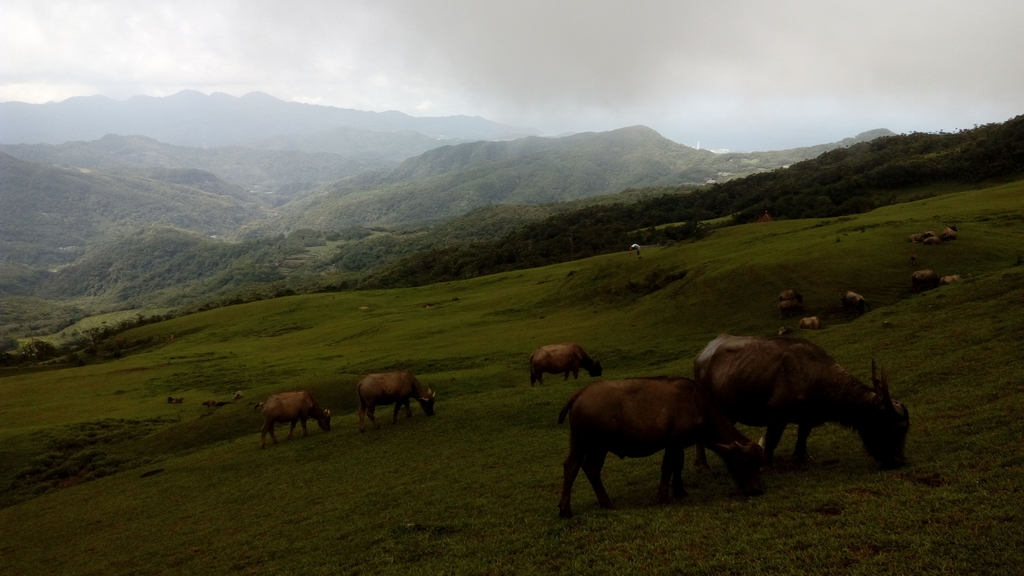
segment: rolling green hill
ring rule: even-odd
[[[530,137],[507,142],[478,142],[438,148],[406,161],[394,170],[370,172],[344,179],[289,206],[280,220],[258,224],[245,233],[251,235],[305,228],[325,230],[354,226],[405,226],[438,223],[482,206],[498,204],[519,204],[532,205],[589,198],[630,189],[704,183],[707,179],[736,177],[772,169],[812,157],[826,150],[861,140],[855,139],[833,144],[768,153],[718,155],[706,150],[698,150],[667,140],[648,127],[636,126],[602,133],[585,133],[559,138]],[[861,136],[872,137],[889,131],[874,131]]]
[[[618,254],[412,289],[305,295],[222,308],[141,327],[118,337],[125,357],[118,361],[4,378],[0,415],[1,524],[14,527],[0,543],[0,572],[29,574],[233,573],[521,574],[726,573],[1013,574],[1024,560],[1019,499],[1024,461],[1020,344],[1023,334],[1020,204],[1024,183],[1018,182],[889,206],[843,218],[778,221],[721,228],[702,240],[646,251],[642,260]],[[809,313],[824,319],[824,330],[800,334],[824,347],[857,378],[868,380],[872,358],[888,368],[893,395],[912,413],[905,468],[882,472],[864,452],[854,432],[828,425],[810,435],[811,465],[798,468],[786,459],[765,478],[767,493],[759,498],[740,498],[718,460],[710,474],[683,471],[690,496],[665,506],[656,505],[659,458],[607,462],[603,478],[619,510],[600,510],[582,474],[575,484],[575,519],[560,520],[556,508],[569,432],[555,420],[567,396],[589,380],[528,387],[527,356],[539,345],[575,339],[601,360],[607,377],[692,373],[692,357],[718,333],[773,335],[781,323],[775,303],[782,288],[798,288]],[[365,372],[409,368],[438,393],[437,414],[390,422],[382,408],[383,429],[358,434],[353,385]],[[277,391],[308,388],[334,415],[331,432],[311,431],[261,451],[254,403]],[[963,282],[920,294],[911,292],[908,253],[915,250],[919,266],[962,275]],[[961,238],[936,246],[908,245],[907,234],[957,221]],[[836,295],[847,288],[865,294],[874,307],[861,317],[843,313]],[[211,410],[200,402],[229,399],[237,389],[246,397]],[[795,439],[790,429],[778,453],[784,456]],[[186,398],[180,406],[165,403],[169,395]]]
[[[265,216],[265,212],[254,202],[244,202],[238,198],[246,193],[208,174],[194,171],[164,173],[162,180],[108,174],[81,169],[63,169],[26,161],[0,153],[0,251],[2,259],[42,267],[53,267],[68,263],[80,256],[88,243],[104,236],[160,224],[213,235],[225,234],[250,221]]]
[[[100,139],[86,142],[78,141],[60,144],[0,145],[0,151],[22,159],[57,166],[145,176],[158,179],[160,175],[195,169],[210,173],[240,188],[247,202],[261,202],[267,205],[280,205],[323,184],[365,171],[391,167],[397,164],[396,160],[353,159],[326,152],[307,152],[296,150],[272,150],[238,146],[226,146],[207,148],[176,146],[142,136],[122,136],[109,134]]]

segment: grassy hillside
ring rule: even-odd
[[[0,571],[13,574],[256,573],[502,574],[543,573],[1014,574],[1024,560],[1020,498],[1024,457],[1020,342],[1023,338],[1020,202],[1024,182],[887,207],[854,217],[753,224],[718,230],[705,240],[645,252],[643,260],[616,254],[542,268],[412,289],[299,296],[224,308],[143,327],[121,335],[137,352],[113,363],[3,378],[0,435],[5,526],[15,526],[0,543]],[[741,499],[717,459],[712,473],[683,472],[690,495],[665,507],[655,504],[659,458],[607,462],[603,477],[618,511],[600,510],[582,474],[575,484],[575,519],[559,520],[556,509],[568,431],[554,421],[567,396],[586,381],[527,386],[526,358],[538,345],[575,339],[603,361],[607,377],[692,373],[692,357],[717,333],[772,334],[781,322],[774,301],[789,286],[803,292],[808,311],[825,319],[825,330],[800,334],[825,347],[855,376],[866,380],[873,357],[889,369],[893,396],[909,406],[908,467],[881,472],[850,431],[829,425],[814,432],[808,445],[816,461],[798,470],[786,459],[766,480],[766,495]],[[361,373],[408,367],[438,393],[437,416],[416,415],[393,426],[382,408],[383,429],[357,433],[353,386]],[[276,391],[306,388],[335,413],[332,432],[316,430],[260,451],[253,403]],[[913,247],[921,266],[965,277],[963,283],[912,295],[908,254]],[[906,244],[908,233],[957,221],[961,239],[931,247]],[[838,290],[855,289],[875,304],[863,317],[846,316],[838,307]],[[246,398],[213,410],[200,406],[205,399],[228,400],[240,388]],[[795,436],[789,430],[779,454],[788,452]],[[169,395],[186,397],[182,405],[166,404]]]

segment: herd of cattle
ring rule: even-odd
[[[621,458],[649,456],[664,450],[658,494],[660,502],[686,494],[682,481],[684,448],[697,446],[696,466],[707,467],[705,447],[719,454],[740,491],[750,496],[764,493],[761,472],[774,466],[774,452],[786,427],[792,423],[798,426],[794,457],[798,463],[808,461],[807,438],[813,428],[832,421],[857,431],[868,454],[884,467],[891,468],[905,464],[904,445],[909,426],[909,410],[890,395],[886,370],[871,364],[872,386],[867,386],[846,371],[820,347],[808,341],[783,335],[787,330],[781,329],[778,337],[744,337],[721,335],[709,343],[694,359],[694,379],[682,377],[635,378],[594,382],[571,395],[558,416],[558,422],[570,421],[569,453],[563,464],[563,485],[559,504],[560,516],[571,517],[571,489],[582,468],[602,507],[614,508],[602,482],[601,473],[608,452]],[[392,423],[397,423],[402,406],[411,418],[410,400],[416,400],[428,417],[434,414],[435,393],[422,385],[410,371],[369,374],[356,384],[360,433],[366,431],[365,418],[379,428],[374,412],[377,406],[394,405]],[[307,419],[313,418],[324,431],[330,431],[331,412],[320,407],[309,392],[299,391],[272,395],[254,407],[265,417],[259,444],[263,449],[268,432],[275,444],[274,424],[290,422],[289,439],[300,422],[305,436]],[[593,377],[602,375],[601,362],[592,358],[576,343],[565,343],[540,347],[529,358],[531,386],[541,383],[544,373],[577,377],[581,367]],[[933,270],[918,270],[912,274],[912,290],[920,291],[959,281],[959,276],[939,277]],[[803,314],[803,297],[793,289],[779,294],[778,307],[782,318]],[[949,227],[940,235],[930,231],[910,236],[910,241],[931,245],[956,239],[956,227]],[[848,290],[839,297],[843,306],[863,314],[870,306],[863,296]],[[735,429],[735,423],[767,428],[760,443],[754,442]],[[800,319],[800,329],[821,329],[820,319],[815,316]],[[184,399],[168,397],[168,403],[180,403]]]
[[[708,344],[694,359],[694,379],[682,377],[638,378],[598,381],[575,392],[560,411],[558,422],[570,421],[569,453],[563,464],[563,485],[559,506],[561,517],[571,517],[571,490],[581,468],[585,473],[602,507],[614,508],[600,476],[608,452],[621,458],[649,456],[664,450],[658,498],[662,502],[685,494],[682,478],[684,448],[697,445],[697,466],[706,467],[705,446],[718,454],[740,490],[750,496],[764,493],[761,470],[773,468],[775,450],[788,423],[798,424],[795,460],[808,461],[806,439],[814,427],[833,421],[858,432],[868,453],[886,468],[904,465],[904,446],[910,418],[906,407],[891,398],[886,371],[872,366],[872,387],[868,387],[844,370],[820,347],[803,339],[786,337],[742,337],[722,335]],[[435,392],[423,386],[409,370],[368,375],[356,385],[359,408],[359,430],[365,432],[365,416],[378,428],[374,407],[394,404],[393,424],[404,405],[407,417],[412,417],[410,401],[415,399],[427,415],[434,415]],[[305,436],[307,419],[313,418],[324,431],[330,431],[331,412],[320,407],[308,391],[277,393],[255,406],[265,417],[259,446],[264,447],[268,432],[275,444],[274,424],[290,423],[289,439],[300,422]],[[541,347],[530,356],[530,384],[540,383],[543,373],[577,377],[581,367],[592,376],[602,375],[601,363],[591,358],[577,343],[565,343]],[[754,442],[735,429],[735,422],[768,428],[761,443]]]

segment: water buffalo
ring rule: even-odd
[[[887,469],[905,464],[904,447],[910,417],[905,406],[891,399],[886,371],[883,367],[879,378],[872,362],[873,388],[867,387],[841,367],[820,347],[803,339],[787,338],[742,337],[721,335],[706,346],[694,360],[695,380],[714,396],[731,419],[749,425],[767,427],[764,443],[765,465],[772,467],[773,453],[788,423],[799,425],[795,454],[796,461],[808,461],[806,442],[812,428],[828,422],[837,422],[858,432],[868,453]],[[697,464],[707,466],[703,450],[698,447]]]
[[[381,428],[374,416],[375,406],[394,404],[393,423],[397,423],[400,409],[405,406],[407,417],[411,417],[410,399],[416,399],[428,417],[434,414],[435,393],[431,390],[423,387],[413,374],[408,371],[398,371],[396,372],[369,374],[357,383],[356,389],[359,402],[359,430],[365,433],[365,419],[367,415],[376,428]]]
[[[929,269],[915,271],[912,275],[912,287],[915,292],[919,292],[930,289],[933,289],[939,286],[939,277],[933,270]]]
[[[961,277],[958,275],[950,275],[948,276],[944,276],[939,279],[938,285],[940,286],[952,284],[961,281]]]
[[[942,240],[940,237],[934,235],[923,239],[922,243],[926,245],[936,245],[941,244]]]
[[[851,291],[848,291],[840,295],[840,300],[844,308],[854,310],[861,314],[863,314],[867,308],[871,308],[869,304],[863,296]]]
[[[956,226],[950,226],[945,228],[945,229],[939,236],[942,241],[949,241],[956,240],[957,236],[957,231]]]
[[[912,243],[917,243],[921,242],[924,238],[924,234],[912,234],[908,237],[908,241]]]
[[[781,292],[778,299],[778,306],[780,313],[780,318],[784,318],[794,316],[804,311],[802,304],[804,298],[799,293],[791,289]]]
[[[602,368],[599,360],[592,360],[587,354],[582,347],[575,343],[564,343],[544,346],[536,350],[530,357],[530,381],[532,386],[536,383],[542,383],[542,373],[564,373],[564,380],[568,380],[571,371],[574,379],[578,379],[578,372],[581,367],[585,369],[591,377],[601,376]]]
[[[209,409],[207,410],[212,410],[213,407],[217,407],[218,404],[216,400],[209,400],[204,402],[203,401],[202,405],[207,407]]]
[[[564,462],[564,480],[559,506],[561,517],[571,517],[571,489],[581,467],[589,480],[602,507],[614,508],[601,481],[601,473],[607,453],[634,458],[649,456],[664,450],[658,498],[661,503],[668,502],[670,482],[675,497],[685,496],[682,478],[684,448],[701,441],[721,456],[738,487],[746,494],[756,495],[764,492],[759,469],[762,462],[762,449],[739,432],[706,391],[689,378],[639,378],[596,382],[574,393],[559,414],[558,422],[562,423],[568,415],[570,426],[570,451]]]
[[[818,317],[813,316],[811,317],[806,317],[801,319],[799,323],[799,328],[803,329],[812,330],[819,330],[821,327],[821,323]]]
[[[239,390],[234,393],[234,400],[236,401],[244,397],[243,391]]]
[[[314,418],[322,430],[327,431],[331,430],[330,422],[331,418],[330,410],[325,410],[320,407],[308,391],[295,391],[273,395],[255,406],[255,410],[261,411],[264,417],[264,424],[262,428],[260,444],[261,448],[265,447],[265,437],[268,432],[274,443],[278,443],[273,429],[276,422],[283,423],[290,422],[291,426],[287,438],[291,438],[297,422],[301,422],[304,437],[308,435],[306,424],[308,418]]]

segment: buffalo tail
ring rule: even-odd
[[[565,405],[561,411],[558,418],[558,423],[562,424],[576,399],[579,397],[586,388],[582,388],[577,391],[570,397]]]

